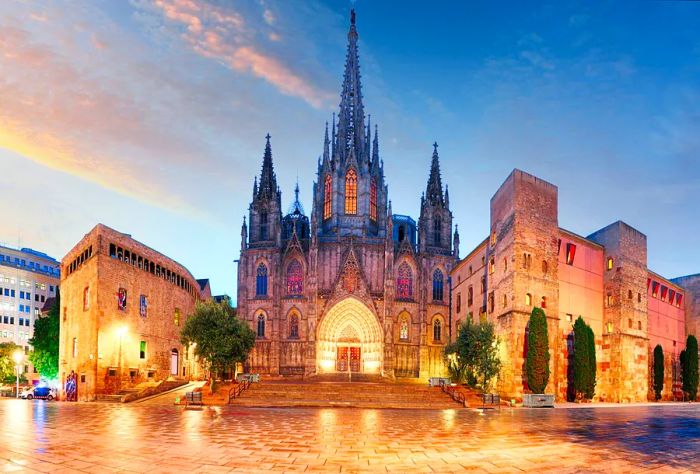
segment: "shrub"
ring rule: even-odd
[[[682,381],[683,391],[687,393],[690,400],[695,400],[697,395],[698,383],[698,346],[697,339],[692,335],[688,335],[686,343],[686,347],[684,356],[681,361],[682,363]]]
[[[542,394],[546,388],[550,374],[549,363],[550,357],[548,339],[548,330],[545,312],[540,308],[535,307],[532,311],[528,326],[526,369],[527,380],[529,388],[533,393]]]
[[[655,401],[661,399],[661,395],[663,390],[664,378],[664,354],[661,345],[657,345],[654,349],[653,356],[653,385],[655,396]]]

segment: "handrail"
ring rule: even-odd
[[[228,404],[231,404],[233,399],[240,397],[243,392],[248,389],[251,383],[248,378],[244,378],[239,382],[235,382],[235,385],[229,390],[228,397]]]
[[[465,407],[467,407],[467,403],[465,395],[462,391],[457,390],[457,387],[450,385],[452,384],[446,384],[444,380],[440,380],[440,386],[442,391],[447,394],[455,401]]]

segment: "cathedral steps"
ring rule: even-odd
[[[383,382],[300,382],[264,381],[252,385],[241,397],[233,401],[233,405],[252,407],[345,407],[368,408],[413,409],[456,409],[461,407],[438,388],[432,388],[425,385]]]

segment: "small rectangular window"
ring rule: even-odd
[[[566,246],[566,264],[571,265],[573,265],[574,260],[576,251],[576,245],[572,243],[567,243]]]
[[[147,344],[146,346],[146,341],[140,341],[140,351],[139,358],[142,359],[146,359],[146,350]]]

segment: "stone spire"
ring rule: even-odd
[[[270,198],[275,197],[278,192],[278,187],[273,167],[270,140],[271,137],[268,132],[266,136],[266,143],[263,160],[260,182],[257,195],[258,198]]]
[[[353,148],[358,162],[363,162],[362,158],[369,159],[365,156],[365,141],[364,110],[362,99],[359,65],[358,46],[357,48],[358,35],[355,24],[355,13],[354,8],[351,12],[351,22],[348,34],[348,43],[340,106],[338,117],[337,140],[338,144],[336,152],[343,163],[349,155],[350,148]]]
[[[328,132],[328,124],[326,121],[325,132],[324,140],[323,157],[322,162],[325,166],[326,162],[330,163],[329,137]]]
[[[294,201],[290,207],[288,214],[293,215],[304,215],[304,210],[302,205],[299,199],[300,187],[299,189],[298,177],[297,180],[294,191],[295,197]]]
[[[459,249],[460,239],[458,229],[458,225],[455,226],[455,231],[453,241],[453,253],[454,256],[458,261],[459,257]]]
[[[241,249],[244,250],[247,248],[247,229],[246,218],[244,215],[241,230]]]
[[[432,158],[430,174],[425,195],[427,200],[430,205],[444,205],[445,203],[442,187],[440,171],[438,151],[437,152],[438,145],[435,141],[434,145],[434,150]]]
[[[335,157],[337,146],[336,124],[336,116],[334,111],[332,120],[331,145],[331,158]]]
[[[379,159],[379,155],[378,132],[378,128],[375,123],[375,130],[372,149],[372,168],[378,170],[380,166]]]

